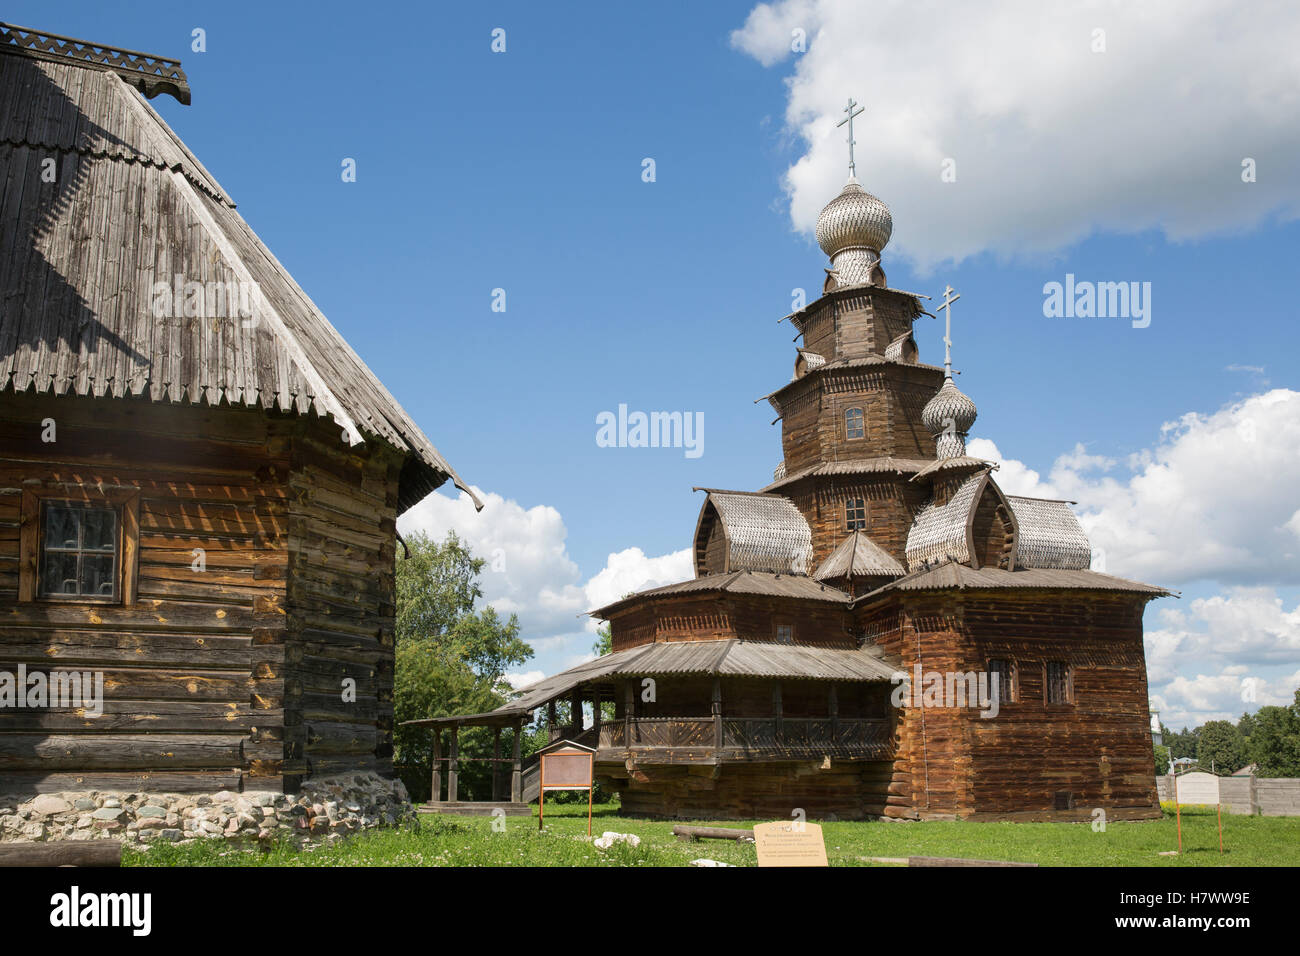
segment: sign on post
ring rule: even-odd
[[[539,831],[543,826],[545,793],[549,790],[587,790],[589,795],[588,814],[588,836],[591,835],[592,808],[594,781],[594,749],[565,740],[562,740],[540,751],[539,808]]]
[[[759,867],[829,866],[821,827],[816,824],[793,820],[788,822],[777,822],[758,824],[753,827]]]

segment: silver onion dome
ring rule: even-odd
[[[864,190],[856,180],[851,178],[839,194],[822,209],[816,224],[816,235],[819,246],[833,260],[839,252],[851,248],[864,248],[873,250],[878,254],[886,247],[892,233],[892,216],[884,202]]]
[[[936,439],[938,458],[961,457],[965,452],[965,438],[977,418],[977,410],[974,402],[957,388],[951,378],[945,378],[943,385],[922,410],[922,423]]]
[[[822,209],[816,224],[816,236],[819,245],[831,260],[833,269],[843,284],[852,285],[869,281],[870,272],[879,261],[881,252],[887,244],[892,233],[892,216],[884,202],[864,190],[852,176],[839,194]]]

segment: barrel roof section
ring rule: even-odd
[[[812,535],[806,519],[787,497],[772,494],[699,489],[707,492],[697,525],[697,539],[715,513],[721,523],[727,550],[727,571],[743,570],[793,574],[809,574],[812,555]]]
[[[1015,517],[1018,529],[1016,556],[1018,565],[1029,568],[1076,570],[1087,570],[1091,563],[1091,543],[1067,501],[1013,496],[1007,496],[1008,503]]]

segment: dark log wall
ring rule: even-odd
[[[866,500],[868,534],[875,543],[905,565],[907,533],[916,514],[924,507],[929,493],[924,481],[910,482],[907,475],[887,474],[832,476],[802,479],[783,488],[781,493],[789,497],[807,521],[813,534],[813,570],[848,536],[846,506],[848,499],[859,498]]]
[[[918,660],[926,672],[986,671],[989,658],[1008,659],[1016,667],[1016,702],[1003,704],[997,717],[981,719],[978,707],[907,707],[899,724],[899,752],[888,813],[899,816],[1018,817],[1028,819],[1091,819],[1093,808],[1103,808],[1111,820],[1157,816],[1141,626],[1144,598],[1024,590],[985,597],[953,594],[908,597],[900,628],[889,628],[890,608],[864,609],[860,624],[909,674]],[[1073,669],[1074,702],[1050,706],[1045,700],[1043,677],[1047,661],[1063,661]]]
[[[351,453],[338,439],[338,428],[317,419],[246,409],[6,394],[0,409],[0,670],[18,666],[104,671],[105,715],[95,719],[59,711],[0,711],[0,790],[24,792],[84,789],[195,791],[293,788],[304,774],[366,769],[391,771],[393,571],[398,454],[382,446]],[[100,492],[139,493],[138,592],[131,606],[18,600],[22,490],[54,490],[62,497],[94,499]],[[342,678],[357,678],[356,703],[342,702]],[[57,441],[41,442],[42,420],[55,419]],[[194,570],[195,549],[202,549],[206,568]]]
[[[737,639],[773,642],[776,623],[791,623],[795,626],[794,643],[828,647],[853,648],[857,641],[849,632],[850,616],[840,604],[803,601],[793,603],[788,599],[767,596],[717,592],[702,594],[688,592],[660,597],[611,615],[612,650],[616,652],[656,641],[703,641]]]
[[[891,778],[890,763],[833,761],[829,767],[813,762],[724,764],[715,777],[712,766],[679,766],[639,765],[634,774],[618,763],[597,763],[596,774],[601,783],[619,791],[622,814],[687,819],[790,819],[793,811],[801,808],[809,820],[834,818],[851,819],[878,816],[884,812]]]
[[[4,395],[0,410],[0,667],[13,672],[17,666],[104,671],[105,716],[93,719],[61,711],[0,711],[0,789],[22,792],[80,789],[237,790],[243,774],[256,774],[257,737],[283,724],[283,681],[273,641],[284,630],[287,557],[287,477],[294,419],[252,411],[172,406],[139,401]],[[20,491],[42,488],[79,499],[100,489],[139,489],[138,596],[133,606],[18,601]],[[56,421],[56,442],[41,442],[43,418]],[[196,548],[204,549],[206,571],[192,570]]]
[[[293,655],[289,696],[286,705],[286,778],[369,769],[391,775],[392,761],[396,508],[401,459],[395,452],[374,444],[348,450],[340,443],[336,426],[319,420],[308,425],[295,443],[291,485],[288,641]]]
[[[1015,532],[1008,506],[992,485],[988,483],[983,490],[972,520],[973,564],[977,567],[993,567],[1011,570],[1014,552]]]

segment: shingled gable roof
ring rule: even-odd
[[[873,541],[864,531],[855,530],[838,545],[822,563],[814,575],[817,581],[868,576],[901,576],[906,572],[901,563]]]
[[[116,66],[0,45],[0,306],[0,390],[180,402],[253,406],[331,417],[348,446],[376,438],[408,456],[399,482],[399,514],[449,479],[482,505],[418,427],[238,214],[232,200]],[[216,315],[174,315],[155,283],[176,287],[177,275],[182,280],[257,291],[251,318],[222,307]],[[50,157],[57,161],[55,182],[47,182]]]

